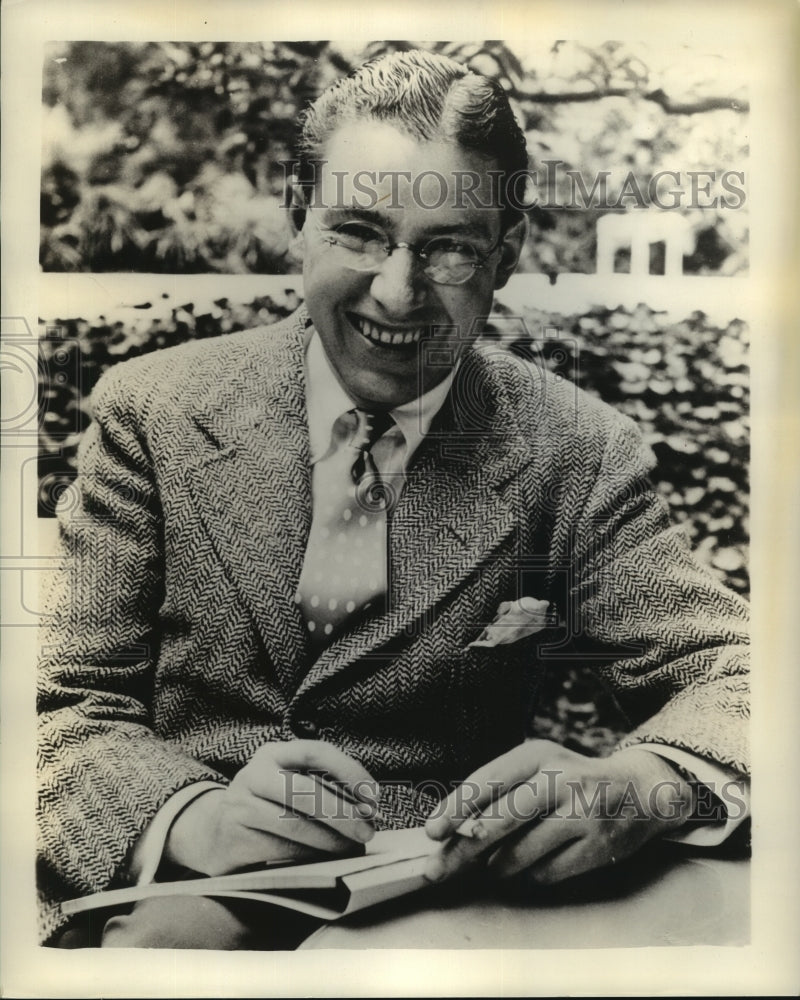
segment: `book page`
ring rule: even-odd
[[[409,829],[378,831],[375,836],[366,846],[366,855],[389,854],[402,854],[408,858],[430,853],[438,845],[428,837],[423,826]]]
[[[64,902],[64,913],[73,914],[102,907],[127,904],[146,898],[175,895],[239,894],[243,892],[260,893],[266,891],[281,892],[336,889],[342,876],[387,868],[398,862],[417,859],[424,863],[425,857],[437,848],[437,844],[428,838],[422,827],[404,830],[380,831],[367,846],[366,853],[355,857],[336,858],[328,861],[234,873],[226,875],[147,884],[109,890]],[[392,882],[391,874],[368,878],[362,885],[376,886]]]

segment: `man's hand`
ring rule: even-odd
[[[177,817],[166,841],[165,858],[171,862],[208,875],[223,874],[252,864],[285,859],[301,861],[319,859],[321,854],[342,854],[368,841],[375,833],[370,820],[377,808],[377,784],[360,764],[332,745],[321,741],[299,741],[269,743],[260,748],[226,788],[206,792],[189,804]],[[323,774],[349,797],[345,798],[314,779],[313,774]]]
[[[452,876],[479,858],[488,860],[488,870],[500,878],[521,875],[537,883],[552,883],[627,858],[652,837],[681,826],[691,814],[693,803],[692,787],[663,759],[648,751],[631,749],[620,751],[606,758],[587,758],[547,740],[528,741],[479,769],[454,791],[426,824],[428,835],[444,842],[441,852],[431,857],[426,876],[434,881]],[[455,832],[468,816],[478,817],[470,823],[472,837],[460,835]]]

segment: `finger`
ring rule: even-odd
[[[610,859],[601,858],[587,838],[570,843],[562,850],[543,858],[528,869],[523,877],[534,884],[549,885],[577,876],[610,863]]]
[[[505,841],[508,837],[537,820],[549,806],[550,800],[549,790],[543,782],[534,779],[516,785],[505,795],[491,803],[487,809],[477,817],[471,825],[472,835],[468,837],[457,834],[447,841],[439,852],[429,859],[425,874],[430,881],[437,881],[451,877],[461,870],[473,864],[479,857]]]
[[[331,787],[311,775],[307,775],[284,771],[281,775],[287,792],[284,802],[291,811],[301,813],[318,822],[329,826],[343,836],[363,842],[368,841],[373,836],[375,831],[370,819],[374,813],[373,807],[363,803],[357,803],[341,794],[336,787]]]
[[[548,816],[520,831],[518,836],[512,835],[505,839],[488,860],[487,868],[491,874],[498,878],[510,878],[525,870],[537,871],[548,863],[553,855],[559,855],[568,846],[577,842],[582,835],[576,832],[576,824],[558,816]]]
[[[243,868],[247,866],[285,861],[306,862],[328,857],[333,851],[310,847],[297,841],[287,840],[283,837],[260,828],[261,824],[255,826],[238,825],[235,831],[227,836],[224,856],[218,870],[213,870],[208,874],[218,874]],[[254,817],[253,822],[259,823]]]
[[[378,804],[379,784],[362,765],[352,757],[334,745],[321,740],[295,740],[269,744],[264,749],[268,749],[272,757],[280,766],[294,771],[313,772],[329,776],[336,784],[340,784],[354,798],[376,808]]]
[[[342,826],[332,827],[308,817],[301,813],[295,813],[285,807],[270,801],[253,796],[241,802],[237,818],[240,826],[261,835],[276,837],[291,845],[300,845],[328,853],[340,853],[351,848],[354,840],[362,843],[375,833],[371,828],[365,825],[366,838],[348,836],[344,831],[346,827]],[[288,857],[293,856],[290,850]]]
[[[426,831],[432,839],[443,840],[453,835],[465,819],[480,812],[516,785],[529,779],[538,771],[540,763],[560,747],[550,741],[538,740],[521,744],[475,771],[438,806],[426,823]]]
[[[360,811],[372,808],[364,803],[357,804],[325,786],[313,777],[278,765],[272,756],[254,760],[235,777],[234,783],[242,786],[253,798],[279,806],[282,814],[291,817],[301,816],[334,830],[338,836],[364,844],[374,835],[374,827]],[[281,828],[281,836],[287,836]]]

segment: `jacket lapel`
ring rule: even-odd
[[[513,415],[488,364],[475,352],[462,366],[442,414],[418,450],[408,474],[406,488],[392,516],[390,529],[391,599],[386,613],[364,622],[362,626],[340,638],[324,651],[301,685],[299,694],[345,669],[348,665],[369,655],[431,609],[479,567],[519,523],[513,488],[520,470],[534,459],[530,443],[515,427]],[[486,407],[478,421],[472,420],[457,400],[475,400],[476,393]],[[470,393],[459,390],[470,379]]]
[[[284,329],[264,329],[262,343],[254,350],[244,383],[223,380],[212,398],[195,411],[194,422],[206,438],[203,456],[188,472],[189,484],[200,516],[217,553],[251,613],[285,691],[292,692],[307,666],[308,651],[304,626],[295,599],[310,523],[309,443],[306,417],[302,334],[306,324],[302,311]]]

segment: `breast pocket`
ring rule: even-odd
[[[538,637],[532,636],[514,643],[485,647],[465,646],[459,651],[454,663],[451,710],[461,734],[493,746],[499,752],[522,741],[530,728],[543,675],[543,670],[537,653]]]

